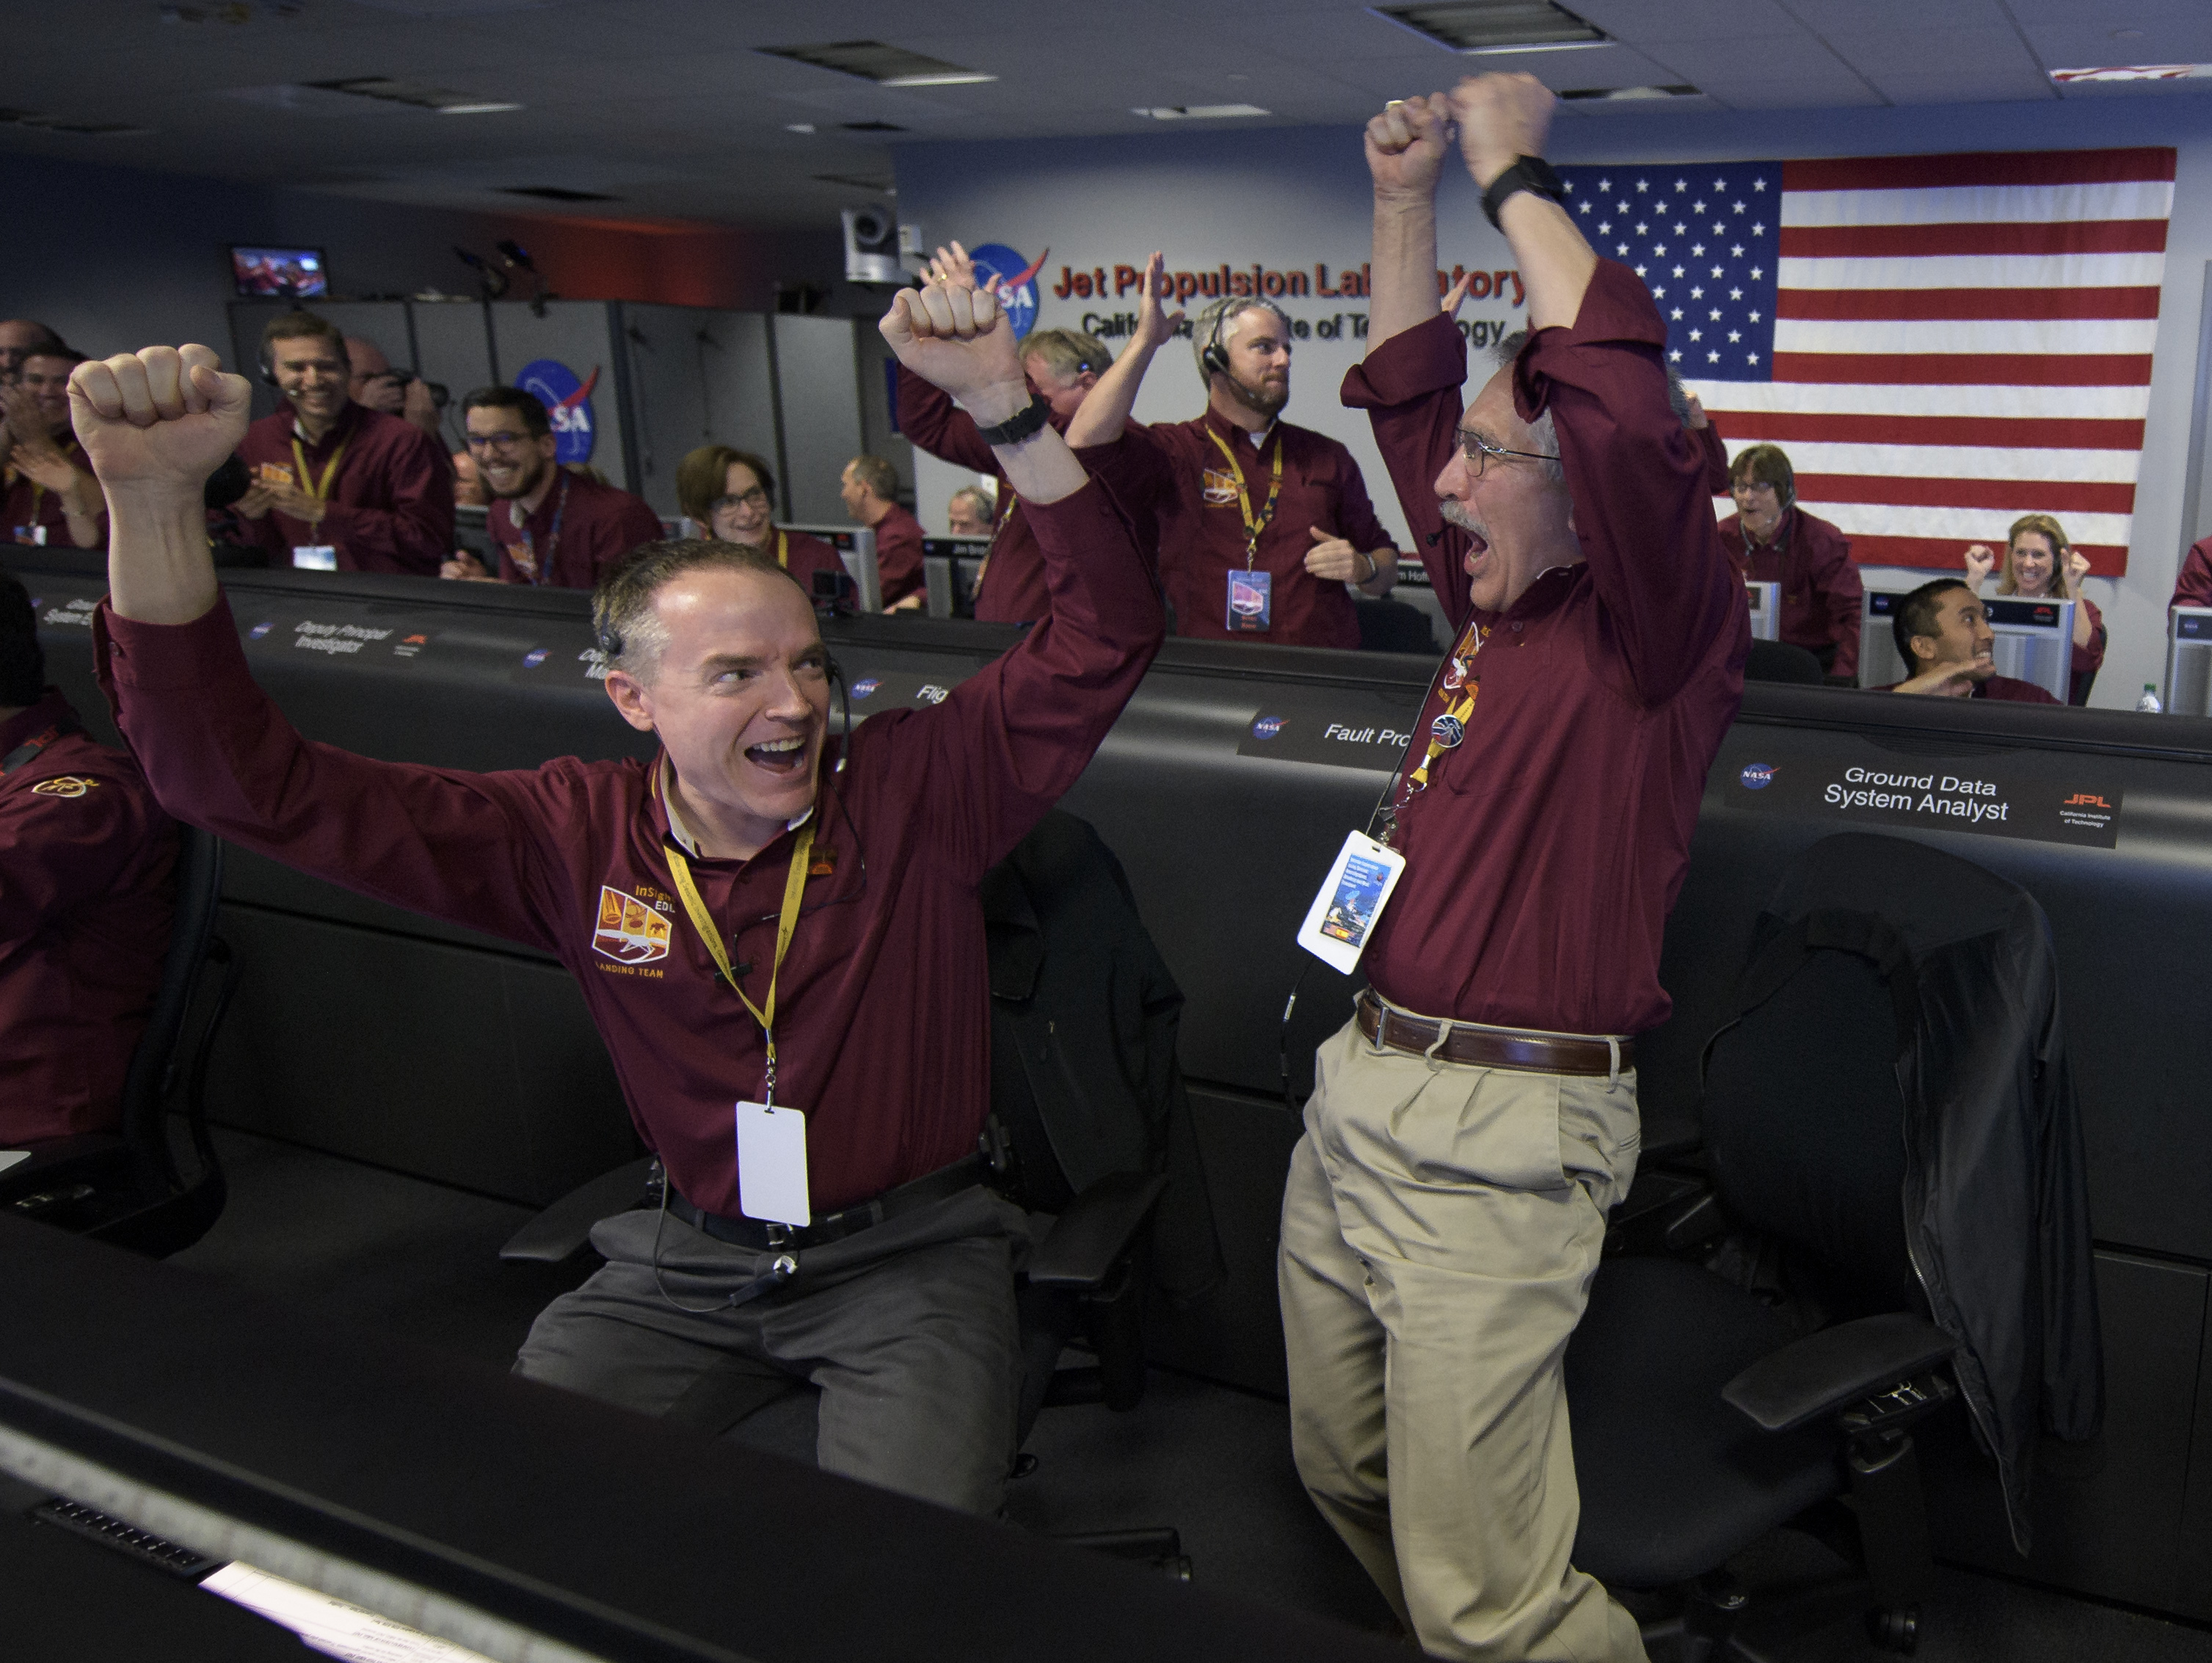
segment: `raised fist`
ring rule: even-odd
[[[244,378],[220,371],[218,355],[204,345],[179,348],[159,346],[76,366],[70,382],[72,423],[102,485],[110,491],[140,486],[198,501],[206,478],[236,449],[247,424],[251,391]]]
[[[957,401],[981,427],[996,426],[1027,408],[1030,399],[1011,324],[992,293],[932,282],[921,288],[899,290],[879,325],[880,331],[904,368],[923,378]]]
[[[1964,555],[1965,582],[1978,593],[1982,584],[1990,574],[1996,564],[1996,555],[1989,546],[1978,543],[1970,547]]]
[[[1366,124],[1364,150],[1377,194],[1431,197],[1443,161],[1452,143],[1453,125],[1449,97],[1440,93],[1401,101],[1394,100]]]
[[[1525,73],[1483,75],[1461,80],[1449,98],[1459,127],[1459,141],[1464,159],[1478,186],[1485,190],[1522,155],[1541,157],[1556,99],[1536,78]]]
[[[2077,550],[2069,547],[2066,558],[2067,590],[2069,594],[2079,598],[2081,582],[2090,574],[2090,563],[2087,558]]]

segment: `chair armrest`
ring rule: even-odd
[[[1723,1388],[1722,1399],[1768,1433],[1785,1432],[1905,1381],[1951,1357],[1957,1346],[1948,1335],[1919,1318],[1899,1313],[1870,1316],[1814,1332],[1771,1353],[1742,1370]]]
[[[653,1159],[647,1156],[581,1185],[530,1219],[500,1249],[501,1260],[562,1264],[581,1252],[598,1222],[635,1207],[645,1194]]]
[[[1061,1211],[1046,1236],[1033,1250],[1025,1273],[1033,1285],[1083,1291],[1095,1290],[1107,1280],[1156,1205],[1168,1182],[1164,1174],[1133,1172],[1111,1174],[1091,1185]]]

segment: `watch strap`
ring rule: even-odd
[[[1050,404],[1041,394],[1034,394],[1030,404],[1014,416],[995,426],[978,428],[979,435],[986,443],[994,446],[1014,444],[1028,439],[1045,426],[1050,415]]]
[[[1540,157],[1522,155],[1510,167],[1498,176],[1484,193],[1482,209],[1492,227],[1499,228],[1499,215],[1504,203],[1516,192],[1526,191],[1558,202],[1564,201],[1565,185],[1554,170]]]

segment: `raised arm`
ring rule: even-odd
[[[1563,205],[1524,190],[1508,197],[1498,211],[1498,222],[1510,245],[1527,291],[1528,329],[1532,331],[1574,325],[1596,268],[1597,258]],[[1462,81],[1450,96],[1462,155],[1477,188],[1485,191],[1522,156],[1541,157],[1555,99],[1534,76],[1524,74],[1474,76]]]
[[[1390,104],[1367,124],[1364,147],[1374,188],[1374,220],[1368,354],[1373,354],[1384,342],[1436,316],[1437,229],[1435,201],[1437,181],[1453,138],[1453,114],[1448,95],[1435,94]]]
[[[996,473],[998,467],[990,446],[981,439],[975,422],[956,405],[952,398],[929,380],[902,367],[896,375],[899,431],[916,447],[940,461],[979,474]],[[925,272],[928,283],[945,289],[976,290],[973,263],[963,246],[957,240],[937,250]]]
[[[1067,429],[1067,443],[1078,449],[1111,443],[1121,437],[1150,362],[1160,347],[1174,337],[1184,318],[1184,313],[1166,313],[1163,299],[1167,285],[1163,252],[1157,251],[1150,257],[1140,287],[1139,310],[1136,329],[1128,344],[1086,395]]]

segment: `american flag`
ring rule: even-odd
[[[2054,514],[2100,577],[2124,574],[2144,430],[2176,156],[2172,148],[1561,168],[1571,210],[1600,252],[1631,265],[1650,286],[1669,328],[1668,355],[1715,417],[1732,453],[1753,442],[1776,442],[1790,454],[1802,506],[1844,529],[1858,564],[1951,567],[1969,542],[1999,543],[2013,520],[2029,512]]]

